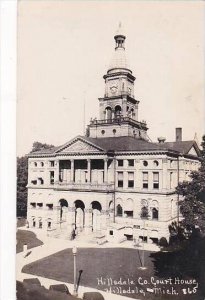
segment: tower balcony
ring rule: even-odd
[[[129,117],[125,117],[120,116],[110,119],[106,119],[100,120],[94,119],[90,121],[90,126],[108,125],[113,124],[125,124],[134,125],[136,127],[141,128],[145,130],[148,130],[147,125],[145,121],[140,122],[133,119]]]

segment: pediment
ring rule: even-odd
[[[103,151],[96,146],[95,148],[95,145],[91,145],[91,144],[83,140],[77,139],[79,140],[72,141],[74,142],[69,143],[63,147],[64,148],[59,149],[58,153],[68,153],[83,152],[81,153],[90,152],[98,152]]]
[[[197,152],[194,147],[195,146],[192,146],[188,153],[189,154],[196,156],[198,156]]]

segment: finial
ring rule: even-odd
[[[122,24],[120,20],[117,31],[116,32],[117,35],[121,34],[122,28]]]

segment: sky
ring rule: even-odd
[[[17,58],[17,155],[22,156],[30,151],[34,141],[51,144],[58,146],[68,141],[78,135],[83,135],[85,130],[84,123],[88,124],[91,117],[98,117],[98,98],[104,96],[104,83],[103,76],[107,71],[115,46],[114,37],[120,21],[126,36],[126,54],[133,74],[136,78],[135,85],[135,98],[140,101],[139,108],[139,120],[146,120],[149,129],[148,134],[152,141],[156,142],[158,136],[165,136],[167,141],[175,141],[175,127],[183,127],[183,140],[192,140],[197,132],[199,143],[205,131],[204,120],[204,79],[205,75],[204,53],[205,7],[203,1],[80,1],[18,0],[17,43],[18,47]]]

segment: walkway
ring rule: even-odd
[[[135,248],[131,242],[125,242],[121,244],[106,243],[106,244],[100,246],[96,244],[91,244],[86,242],[73,240],[73,241],[66,240],[53,238],[45,236],[40,230],[31,230],[36,234],[39,239],[43,241],[44,245],[30,249],[26,252],[32,252],[26,258],[23,252],[17,254],[16,263],[16,280],[22,281],[26,278],[34,278],[38,277],[42,285],[43,285],[47,288],[53,284],[57,284],[61,283],[66,284],[71,292],[73,291],[73,285],[65,282],[61,282],[54,280],[24,273],[21,271],[24,266],[35,261],[53,254],[60,251],[64,250],[68,248],[73,248],[74,245],[78,248],[88,248],[92,247],[99,248],[114,248],[118,247],[127,248]],[[98,291],[103,295],[105,300],[110,300],[110,294],[99,290],[87,287],[80,286],[78,292],[79,297],[82,297],[84,292]],[[126,297],[118,295],[112,294],[112,300],[130,300],[131,298]],[[153,251],[153,247],[150,249],[148,244],[144,245],[146,250],[149,250]],[[30,230],[25,227],[21,227],[20,230]],[[157,247],[155,251],[159,248]]]

